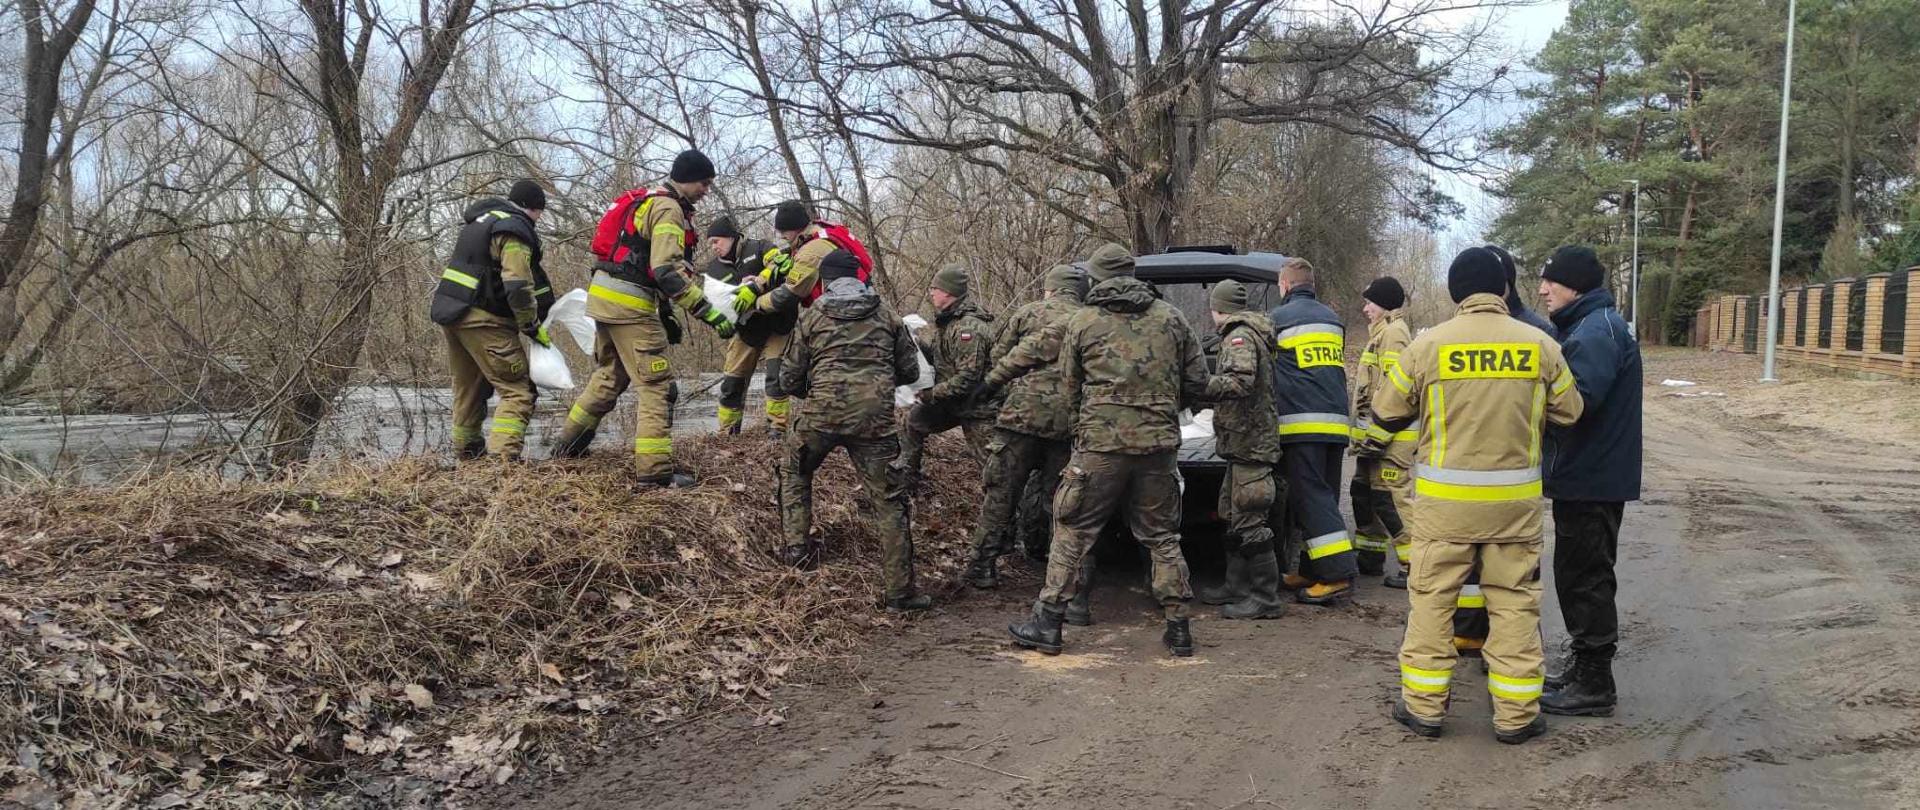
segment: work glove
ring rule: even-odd
[[[1002,389],[1001,385],[989,380],[984,380],[973,388],[969,397],[969,403],[975,403],[989,401],[998,396]]]
[[[535,323],[525,328],[521,331],[528,339],[544,347],[552,348],[552,342],[547,327],[543,324]]]
[[[759,296],[758,292],[753,284],[749,282],[740,286],[733,296],[732,301],[735,312],[743,314],[752,311]]]
[[[716,309],[710,307],[699,317],[706,323],[713,328],[720,339],[729,339],[735,334],[735,326],[733,322],[727,319],[725,315]]]

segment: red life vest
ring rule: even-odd
[[[852,235],[844,225],[823,220],[817,220],[813,223],[821,229],[814,238],[825,238],[836,247],[853,255],[858,265],[857,277],[863,283],[869,283],[873,265],[872,258],[863,244]],[[809,305],[823,293],[825,285],[817,283],[802,303]]]
[[[635,258],[639,269],[644,269],[650,277],[650,235],[636,232],[634,223],[636,210],[650,199],[665,196],[681,206],[689,227],[684,231],[684,248],[689,256],[697,247],[698,234],[691,226],[691,206],[663,188],[644,188],[630,190],[622,194],[605,213],[597,227],[589,249],[601,261],[620,269],[627,269],[629,258]]]

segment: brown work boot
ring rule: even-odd
[[[1298,591],[1306,588],[1314,584],[1313,580],[1307,578],[1294,573],[1284,573],[1281,579],[1281,587],[1286,590],[1293,591]]]
[[[1349,579],[1332,582],[1316,582],[1299,592],[1298,600],[1303,603],[1322,606],[1331,606],[1342,601],[1350,600],[1353,594],[1353,586]]]
[[[1482,657],[1485,639],[1455,635],[1453,639],[1453,644],[1461,657],[1477,658]]]

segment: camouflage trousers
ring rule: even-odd
[[[1250,556],[1262,553],[1253,547],[1267,546],[1270,551],[1275,534],[1268,523],[1276,495],[1275,471],[1273,465],[1263,462],[1246,462],[1230,461],[1226,475],[1222,482],[1217,508],[1218,513],[1227,524],[1230,542],[1235,542],[1243,555]],[[1230,552],[1237,547],[1229,546]]]
[[[908,498],[902,478],[892,466],[900,451],[897,436],[863,437],[809,430],[802,426],[786,437],[785,457],[779,467],[782,521],[785,538],[788,545],[806,545],[813,525],[813,474],[833,450],[844,446],[861,480],[871,518],[882,545],[883,578],[887,599],[914,595],[915,585]]]
[[[1539,560],[1544,542],[1540,540],[1500,543],[1456,542],[1417,536],[1412,549],[1408,591],[1410,606],[1400,659],[1402,698],[1413,715],[1432,720],[1444,716],[1458,652],[1452,640],[1452,620],[1460,593],[1472,572],[1478,569],[1492,629],[1484,649],[1496,728],[1514,732],[1530,723],[1538,712],[1538,701],[1543,691],[1544,665],[1539,626],[1540,599]]]
[[[489,398],[497,391],[501,401],[493,413],[492,431],[484,438],[486,451],[500,457],[518,458],[522,452],[525,431],[536,405],[537,391],[529,377],[527,356],[513,328],[488,323],[444,328],[453,384],[452,437],[456,451],[467,457],[477,456]]]
[[[962,418],[953,408],[915,404],[907,413],[903,420],[902,449],[899,465],[909,476],[909,482],[920,476],[925,444],[929,437],[956,428],[962,429],[972,456],[984,465],[987,459],[987,445],[992,435],[994,421],[990,419]]]
[[[1016,514],[1030,488],[1045,493],[1041,502],[1049,502],[1071,453],[1071,440],[1050,439],[1004,428],[996,428],[986,448],[987,459],[983,471],[984,497],[973,537],[976,558],[986,558],[1012,552]]]
[[[1075,450],[1064,470],[1054,498],[1055,527],[1045,585],[1038,598],[1060,610],[1086,586],[1080,573],[1083,559],[1090,554],[1111,518],[1119,512],[1136,541],[1147,548],[1152,564],[1152,588],[1168,619],[1187,618],[1192,594],[1188,567],[1180,546],[1181,497],[1174,450],[1136,455]]]

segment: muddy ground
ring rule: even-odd
[[[1664,350],[1648,362],[1646,500],[1629,508],[1622,541],[1621,711],[1611,719],[1552,718],[1550,735],[1519,748],[1495,744],[1479,667],[1463,665],[1444,739],[1415,739],[1387,719],[1405,597],[1370,580],[1353,609],[1332,612],[1299,605],[1282,621],[1245,624],[1198,613],[1196,658],[1168,659],[1138,572],[1112,565],[1100,575],[1095,628],[1069,628],[1069,653],[1053,659],[1012,649],[1002,628],[1033,596],[1031,577],[993,594],[965,594],[851,660],[819,664],[811,682],[774,693],[780,726],[739,710],[631,742],[568,773],[504,789],[487,807],[594,808],[1410,807],[1920,807],[1920,610],[1920,413],[1920,386],[1858,380],[1787,366],[1788,384],[1760,386],[1754,358]],[[1549,591],[1545,628],[1551,650],[1565,637]],[[1701,383],[1686,389],[1659,386],[1669,376]]]

